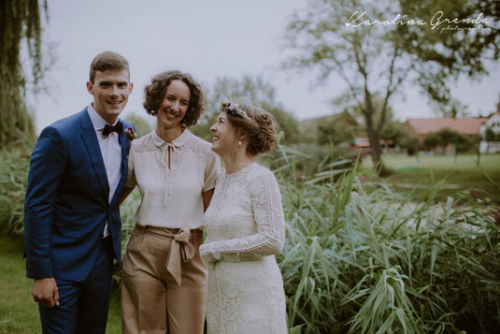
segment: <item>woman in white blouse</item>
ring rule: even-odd
[[[187,74],[176,71],[168,71],[155,76],[145,90],[144,107],[149,114],[157,117],[156,130],[132,142],[129,158],[129,172],[122,200],[138,185],[143,200],[135,215],[136,225],[130,239],[124,259],[122,282],[122,317],[123,333],[193,333],[203,333],[207,282],[207,271],[200,258],[199,250],[203,237],[201,229],[203,215],[210,202],[219,168],[219,159],[210,149],[210,144],[192,134],[187,128],[196,123],[203,111],[205,102],[200,85]]]
[[[280,254],[285,240],[285,224],[279,186],[272,172],[256,163],[255,159],[257,155],[271,150],[275,142],[276,132],[272,116],[261,109],[242,104],[238,105],[223,100],[218,118],[211,130],[213,134],[212,150],[218,154],[224,162],[225,170],[217,179],[217,186],[210,206],[206,212],[203,221],[209,242],[202,245],[200,251],[202,259],[207,265],[209,272],[207,318],[208,330],[210,334],[278,333],[287,334],[285,298],[282,279],[274,254]]]

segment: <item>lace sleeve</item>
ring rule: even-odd
[[[129,151],[128,168],[128,172],[126,181],[125,186],[127,187],[131,187],[131,188],[135,187],[137,183],[135,175],[134,162],[134,150],[135,152],[134,145],[134,141],[131,142],[131,147]]]
[[[263,255],[279,254],[283,247],[285,239],[285,224],[280,192],[278,184],[274,176],[271,172],[258,174],[251,182],[250,193],[254,218],[257,225],[257,232],[249,236],[235,239],[210,242],[201,246],[200,251],[202,258],[205,263],[210,263],[218,260],[237,261],[254,259]]]

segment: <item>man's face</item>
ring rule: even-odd
[[[93,107],[102,118],[112,125],[116,120],[124,108],[133,89],[133,84],[129,82],[129,72],[126,70],[106,70],[105,72],[97,71],[95,75],[94,83],[87,82],[87,88],[90,94],[94,95]]]

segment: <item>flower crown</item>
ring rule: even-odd
[[[225,112],[234,116],[237,116],[243,119],[251,120],[251,119],[247,114],[245,111],[240,108],[239,108],[238,104],[233,104],[233,105],[227,100],[222,100],[221,102],[221,106],[220,111],[221,111]]]

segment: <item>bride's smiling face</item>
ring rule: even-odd
[[[212,125],[210,129],[213,135],[212,145],[211,149],[218,154],[223,155],[233,151],[237,148],[237,144],[238,138],[235,130],[233,126],[229,121],[225,112],[221,112],[218,117],[215,124]]]
[[[158,108],[158,126],[169,129],[181,127],[181,123],[187,112],[190,100],[190,90],[187,84],[180,80],[174,80],[167,86],[164,98]]]

